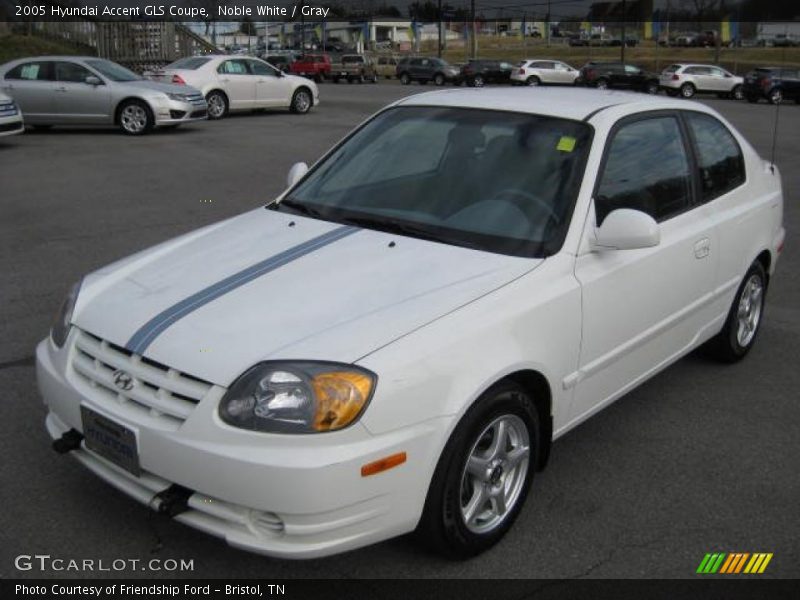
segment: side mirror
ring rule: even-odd
[[[290,188],[294,186],[306,173],[308,170],[308,165],[303,162],[298,162],[293,165],[290,169],[287,176],[287,187]]]
[[[614,210],[607,215],[600,227],[596,228],[593,249],[597,251],[612,250],[640,249],[657,246],[660,242],[660,229],[658,223],[649,215],[641,211],[623,208]]]
[[[93,75],[90,75],[85,78],[85,83],[89,85],[96,86],[102,85],[102,81],[98,77]]]

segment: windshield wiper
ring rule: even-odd
[[[281,211],[281,207],[285,207],[296,213],[313,218],[323,219],[327,220],[321,211],[306,204],[304,204],[290,198],[286,198],[277,203],[273,204],[273,210]]]
[[[378,217],[358,216],[351,216],[338,219],[340,222],[365,228],[377,230],[389,233],[394,233],[425,240],[475,248],[479,247],[463,240],[450,238],[440,235],[426,228]]]

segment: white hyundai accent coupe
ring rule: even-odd
[[[101,478],[154,509],[242,548],[274,556],[304,558],[336,553],[416,530],[420,538],[456,558],[474,555],[496,543],[512,525],[528,494],[535,471],[544,468],[552,441],[704,342],[723,360],[735,361],[751,350],[761,322],[766,291],[784,243],[781,176],[721,115],[699,103],[616,92],[524,88],[513,90],[452,90],[408,96],[372,116],[308,170],[303,163],[291,168],[288,189],[271,204],[164,243],[89,274],[70,291],[49,337],[37,349],[38,383],[50,411],[45,421],[57,451],[71,454]]]

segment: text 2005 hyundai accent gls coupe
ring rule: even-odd
[[[701,104],[625,93],[520,89],[444,91],[407,97],[376,114],[312,167],[294,166],[286,193],[269,205],[159,245],[88,275],[67,296],[50,337],[37,347],[38,383],[49,409],[46,424],[57,450],[71,453],[97,475],[149,506],[239,547],[281,557],[314,557],[340,552],[413,530],[451,556],[471,556],[498,542],[517,516],[552,441],[703,342],[728,362],[744,357],[755,341],[770,277],[783,246],[781,177],[719,114]]]

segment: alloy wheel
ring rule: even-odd
[[[762,313],[763,299],[763,284],[761,279],[757,274],[753,274],[748,280],[742,292],[739,303],[737,314],[737,328],[736,335],[739,346],[746,347],[752,342],[758,327]]]
[[[140,134],[147,128],[149,116],[144,108],[137,104],[128,104],[122,111],[120,117],[121,124],[125,131],[132,134]]]
[[[521,418],[512,414],[506,414],[495,419],[480,433],[472,447],[462,474],[460,489],[460,499],[461,513],[465,526],[474,533],[486,533],[500,526],[519,500],[529,468],[530,444],[527,427]]]

